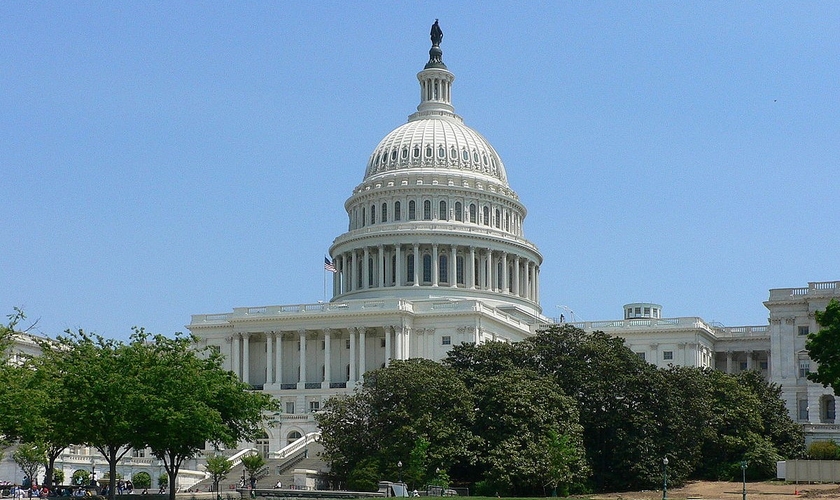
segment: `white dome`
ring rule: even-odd
[[[451,113],[444,112],[439,114],[425,113],[418,113],[412,116],[409,122],[395,129],[383,138],[373,152],[369,160],[365,175],[365,181],[379,174],[405,169],[442,170],[457,170],[462,173],[469,172],[483,176],[488,176],[508,186],[505,168],[499,156],[487,140],[479,133],[463,124],[458,116]]]

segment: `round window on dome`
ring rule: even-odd
[[[438,157],[441,158],[445,158],[446,155],[445,150],[443,146],[439,146],[438,151]]]
[[[425,152],[426,157],[432,157],[433,153],[432,148],[431,146],[427,146]]]

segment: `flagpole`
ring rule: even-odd
[[[326,303],[326,271],[327,273],[326,267],[324,267],[323,274],[323,302]]]

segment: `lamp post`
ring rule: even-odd
[[[401,461],[398,461],[397,465],[398,469],[399,478],[399,482],[402,483],[402,478],[401,473],[402,467],[403,465]]]
[[[96,484],[95,469],[95,457],[91,457],[90,461],[92,466],[91,471],[91,475],[90,484],[95,486]]]
[[[747,463],[746,461],[742,461],[740,465],[741,465],[742,473],[742,484],[743,482],[742,496],[743,500],[746,500],[747,496],[746,491],[746,481],[745,472],[747,467]]]
[[[663,497],[662,495],[663,500],[667,500],[667,467],[669,462],[667,457],[668,456],[664,457],[662,462],[663,464]]]

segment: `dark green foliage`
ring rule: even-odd
[[[818,363],[817,370],[808,374],[808,379],[815,382],[822,383],[824,387],[832,386],[835,395],[840,395],[840,302],[833,298],[823,311],[815,311],[816,322],[822,327],[817,333],[808,335],[806,345],[810,358]]]
[[[365,459],[360,462],[352,469],[347,478],[347,488],[351,491],[366,491],[373,492],[378,491],[378,482],[380,477],[378,465],[374,459]]]
[[[131,480],[135,489],[140,490],[151,488],[152,482],[150,474],[146,472],[139,472],[134,474],[131,478]]]
[[[840,454],[840,448],[832,439],[827,441],[815,441],[811,443],[807,450],[807,457],[814,460],[836,460]]]

